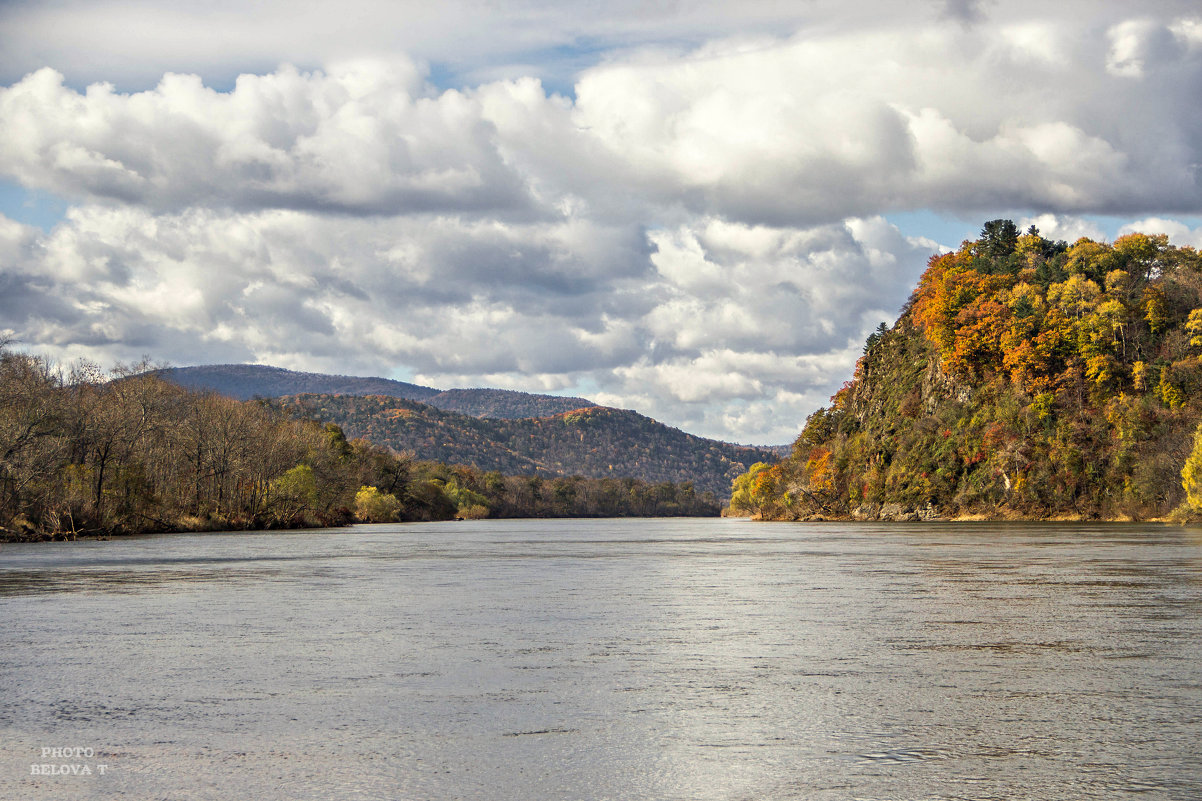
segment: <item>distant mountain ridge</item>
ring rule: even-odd
[[[163,378],[191,390],[209,390],[235,399],[272,398],[305,394],[363,396],[376,395],[421,402],[442,410],[478,417],[513,419],[548,416],[596,405],[592,401],[577,397],[564,397],[498,389],[476,388],[442,390],[385,378],[321,374],[296,371],[262,365],[228,364],[170,368],[161,371]]]
[[[703,438],[672,428],[633,411],[593,406],[535,418],[482,418],[438,409],[421,402],[398,398],[326,394],[283,397],[275,402],[292,417],[337,423],[349,438],[360,437],[398,452],[408,451],[423,459],[473,466],[483,471],[551,477],[576,475],[593,478],[634,478],[649,482],[693,482],[698,492],[710,491],[720,500],[729,497],[732,480],[756,462],[776,462],[779,456],[770,449],[741,446]]]
[[[543,417],[598,405],[585,398],[544,395],[511,390],[480,388],[465,389],[458,388],[443,391],[426,399],[417,399],[424,403],[447,412],[454,412],[479,418],[516,419]]]
[[[544,395],[499,389],[437,389],[389,379],[307,373],[260,365],[214,365],[164,369],[161,377],[191,390],[207,390],[241,400],[268,398],[291,416],[337,423],[350,438],[360,437],[398,452],[411,452],[421,459],[469,466],[512,475],[534,475],[546,477],[633,478],[653,483],[692,481],[698,492],[710,491],[720,500],[729,497],[732,480],[756,462],[774,463],[782,457],[781,448],[755,448],[703,438],[672,428],[633,411],[602,407],[585,398]]]

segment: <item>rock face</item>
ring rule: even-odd
[[[927,506],[917,511],[920,520],[927,522],[942,520],[943,518],[937,510],[929,504]]]
[[[898,503],[887,503],[882,506],[878,519],[882,521],[895,522],[906,522],[917,521],[919,518],[916,512],[906,508]]]
[[[967,404],[972,399],[972,390],[970,386],[946,374],[943,370],[939,359],[931,359],[923,376],[921,386],[922,405],[925,413],[929,415],[935,413],[941,403],[950,399],[960,404]]]
[[[863,521],[908,522],[921,521],[928,522],[942,519],[938,511],[930,505],[918,508],[906,507],[899,503],[887,503],[883,505],[871,503],[863,503],[851,512],[852,520]]]
[[[851,512],[851,516],[853,520],[862,521],[874,521],[879,519],[881,508],[879,504],[871,503],[863,503]]]

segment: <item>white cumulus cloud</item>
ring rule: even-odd
[[[1191,2],[931,2],[918,8],[894,3],[629,3],[389,4],[352,0],[333,13],[323,5],[215,3],[206,16],[175,2],[68,0],[57,4],[9,3],[0,8],[7,85],[0,87],[0,180],[19,193],[49,193],[71,209],[46,231],[0,216],[0,330],[56,355],[128,360],[144,353],[179,364],[254,361],[314,370],[402,375],[439,386],[472,384],[561,391],[643,411],[685,429],[733,440],[785,442],[847,376],[868,331],[894,319],[930,255],[953,243],[892,226],[894,215],[980,221],[1007,215],[1054,238],[1105,237],[1101,218],[1161,229],[1179,243],[1199,243],[1196,216],[1202,208],[1202,16]]]

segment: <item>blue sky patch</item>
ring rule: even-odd
[[[38,227],[47,233],[64,218],[69,205],[66,200],[45,191],[31,190],[11,181],[0,181],[0,213],[15,221]]]

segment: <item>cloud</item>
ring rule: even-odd
[[[593,62],[613,51],[671,42],[676,46],[702,42],[731,34],[771,34],[804,26],[863,25],[866,18],[884,26],[913,16],[913,10],[885,3],[849,20],[844,3],[828,0],[794,4],[770,0],[745,0],[736,5],[719,0],[614,0],[601,5],[587,0],[508,0],[504,3],[449,0],[433,3],[416,0],[344,0],[336,4],[264,0],[251,4],[229,0],[212,0],[202,8],[180,0],[58,0],[54,4],[17,0],[0,4],[0,80],[10,82],[47,64],[58,66],[76,84],[108,79],[131,89],[152,86],[165,71],[196,73],[220,84],[244,71],[265,72],[284,62],[313,67],[352,57],[378,57],[406,51],[420,61],[439,64],[464,86],[527,75],[566,78],[560,71]]]
[[[1107,237],[1100,225],[1096,222],[1076,216],[1068,215],[1044,214],[1032,217],[1025,217],[1017,220],[1019,229],[1024,231],[1033,224],[1043,237],[1053,241],[1062,240],[1070,244],[1081,238],[1087,238],[1097,241],[1106,241]]]
[[[772,351],[783,354],[821,353],[846,347],[850,339],[860,339],[865,324],[896,317],[897,308],[932,252],[929,248],[908,242],[879,218],[808,229],[755,227],[714,220],[668,232],[653,232],[650,236],[658,251],[651,257],[660,275],[659,305],[644,318],[661,353],[699,353],[720,348]]]
[[[984,0],[942,0],[941,6],[942,17],[958,21],[967,26],[984,21],[986,17],[984,8],[986,4]]]
[[[1202,247],[1202,226],[1192,228],[1180,220],[1154,216],[1119,223],[1112,220],[1091,219],[1067,215],[1044,214],[1030,217],[1021,217],[1016,220],[1020,230],[1034,224],[1041,234],[1048,239],[1066,241],[1070,244],[1083,237],[1098,241],[1110,241],[1130,233],[1167,234],[1170,244],[1179,247]]]
[[[810,3],[616,3],[603,12],[572,3],[432,4],[348,2],[335,17],[320,5],[240,7],[221,0],[206,17],[179,3],[64,2],[0,7],[0,38],[12,76],[0,95],[0,173],[26,189],[66,197],[74,206],[48,234],[0,217],[0,328],[56,355],[128,360],[147,353],[177,364],[254,360],[310,370],[404,375],[436,386],[481,385],[563,391],[642,411],[687,429],[732,440],[785,441],[850,373],[866,333],[896,316],[937,242],[904,236],[885,219],[905,212],[982,220],[1009,215],[1053,238],[1104,237],[1098,214],[1161,226],[1179,241],[1197,242],[1197,231],[1174,219],[1201,209],[1202,21],[1192,3],[1166,0],[1133,12],[1127,3],[931,2],[917,10],[894,3]]]
[[[6,280],[37,295],[25,308],[38,342],[66,348],[73,342],[121,351],[158,343],[156,355],[178,363],[209,359],[209,347],[254,361],[296,363],[299,357],[322,369],[353,366],[360,370],[388,372],[400,363],[417,370],[563,372],[609,366],[629,358],[639,344],[621,331],[622,315],[636,317],[651,308],[643,293],[647,248],[637,231],[616,231],[580,221],[512,226],[468,222],[449,217],[348,219],[282,209],[252,214],[195,209],[168,215],[131,208],[77,207],[49,235],[5,219],[0,235]],[[66,316],[60,298],[72,299]]]
[[[631,364],[612,370],[612,379],[604,384],[610,402],[626,401],[655,416],[730,439],[735,432],[760,443],[791,441],[808,412],[821,405],[849,375],[865,338],[882,320],[891,324],[936,246],[933,242],[904,238],[896,228],[878,217],[809,228],[776,228],[738,224],[712,219],[648,235],[657,248],[651,259],[660,275],[653,292],[660,302],[639,321],[652,340],[647,352]]]
[[[576,120],[629,169],[629,181],[666,203],[675,197],[695,210],[750,222],[816,222],[898,208],[957,210],[1025,207],[1071,213],[1126,213],[1151,206],[1179,211],[1197,208],[1202,198],[1197,166],[1202,160],[1196,94],[1202,87],[1202,58],[1197,47],[1159,47],[1187,38],[1185,22],[1142,23],[1121,36],[1144,44],[1125,46],[1122,64],[1155,51],[1155,68],[1141,66],[1138,74],[1104,69],[1115,60],[1113,32],[1036,20],[964,28],[950,23],[902,32],[871,30],[816,38],[803,32],[785,41],[722,41],[682,56],[672,53],[597,67],[582,74],[577,86]]]
[[[70,197],[101,199],[168,211],[198,206],[244,209],[285,208],[356,214],[398,214],[434,211],[485,212],[508,219],[529,214],[532,205],[521,176],[506,166],[493,141],[493,127],[481,116],[479,103],[457,91],[427,97],[420,75],[409,61],[338,64],[327,72],[304,73],[288,66],[266,75],[242,75],[231,92],[221,93],[205,87],[196,75],[167,74],[152,91],[120,95],[108,84],[93,84],[83,94],[65,86],[62,75],[46,67],[0,93],[0,126],[11,133],[0,142],[2,169],[23,184]]]
[[[1191,247],[1197,249],[1202,249],[1202,226],[1192,228],[1179,221],[1153,217],[1122,224],[1118,231],[1119,237],[1130,233],[1163,234],[1168,235],[1170,244],[1180,247]]]
[[[864,337],[880,320],[892,320],[931,251],[930,244],[906,239],[879,217],[811,228],[771,228],[704,219],[671,230],[605,226],[582,220],[505,225],[440,216],[339,218],[288,209],[246,213],[195,209],[173,214],[92,205],[77,207],[50,234],[0,218],[0,254],[6,263],[4,320],[21,338],[63,358],[82,356],[105,362],[149,356],[175,363],[250,361],[311,370],[387,374],[402,369],[424,383],[440,386],[487,384],[526,389],[597,390],[599,400],[646,411],[682,427],[732,440],[755,434],[784,437],[798,423],[792,406],[780,409],[781,418],[748,431],[730,428],[738,410],[775,401],[824,400],[850,369]]]
[[[1124,21],[1110,28],[1108,32],[1110,47],[1107,55],[1106,70],[1117,76],[1136,79],[1144,78],[1150,70],[1170,66],[1181,59],[1188,44],[1186,32],[1193,26],[1185,20],[1182,24],[1182,33],[1178,34],[1168,26],[1149,19],[1133,19]]]
[[[905,209],[988,213],[999,206],[1065,214],[1187,212],[1202,206],[1202,129],[1195,100],[1202,87],[1202,47],[1195,18],[1123,20],[1104,30],[1036,18],[971,27],[943,21],[904,28],[717,40],[687,51],[644,50],[615,57],[580,74],[574,101],[550,94],[532,77],[443,92],[428,87],[423,67],[404,57],[337,62],[320,71],[284,67],[262,75],[241,75],[230,92],[215,92],[194,75],[167,74],[150,90],[126,95],[101,82],[77,92],[54,69],[41,69],[0,92],[0,126],[13,133],[0,142],[0,166],[23,185],[74,197],[173,211],[196,206],[248,210],[280,208],[355,215],[454,214],[510,221],[554,217],[570,206],[608,217],[640,217],[649,224],[669,223],[673,210],[771,226],[811,225]]]

